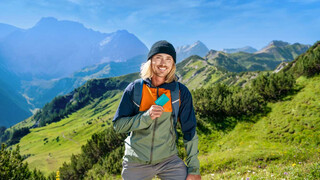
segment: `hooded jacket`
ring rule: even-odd
[[[121,133],[129,133],[129,136],[125,140],[125,153],[123,159],[129,162],[135,162],[145,164],[156,164],[175,154],[178,154],[176,143],[176,136],[172,113],[171,92],[175,87],[175,83],[179,83],[180,95],[180,104],[178,117],[183,134],[183,140],[187,155],[186,161],[188,170],[188,174],[200,174],[199,170],[198,149],[198,137],[196,131],[196,120],[190,91],[182,84],[178,82],[165,83],[157,87],[153,86],[150,79],[146,79],[143,83],[141,104],[139,106],[133,102],[134,84],[133,82],[128,85],[124,92],[113,120],[113,126],[116,132]],[[152,120],[150,116],[149,109],[152,105],[155,105],[155,100],[163,94],[165,94],[169,97],[170,101],[163,106],[164,111],[160,117]]]

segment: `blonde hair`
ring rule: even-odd
[[[140,77],[143,79],[151,78],[150,79],[153,77],[153,73],[151,64],[151,60],[150,58],[147,62],[142,64],[140,70]],[[177,78],[175,74],[176,70],[176,66],[174,62],[171,70],[166,77],[165,83],[169,83],[173,81],[173,80],[177,81]]]

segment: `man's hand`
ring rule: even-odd
[[[165,109],[161,106],[157,105],[152,105],[149,110],[149,113],[152,120],[156,119],[154,118],[159,118],[162,114],[164,110]]]
[[[189,174],[186,179],[187,180],[201,180],[201,175],[197,175]]]

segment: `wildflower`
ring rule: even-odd
[[[237,172],[237,174],[240,174],[240,172]]]
[[[214,176],[214,174],[211,174],[211,176]]]
[[[250,180],[249,176],[248,178],[247,176],[246,180]]]
[[[302,164],[302,162],[299,162],[299,164]]]
[[[249,173],[252,171],[248,170],[248,174]]]
[[[288,175],[288,173],[286,172],[284,172],[284,175]]]
[[[253,172],[251,173],[255,174],[255,172]]]
[[[293,167],[297,164],[293,163],[292,166]]]
[[[271,178],[272,177],[275,175],[271,174]]]

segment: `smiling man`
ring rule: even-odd
[[[193,107],[191,94],[187,87],[178,82],[175,74],[176,68],[176,53],[173,45],[166,41],[162,40],[155,43],[150,49],[147,62],[142,65],[140,75],[142,79],[130,83],[125,90],[113,121],[113,125],[116,132],[129,134],[125,141],[125,151],[123,161],[122,178],[126,180],[137,179],[152,179],[156,174],[160,179],[185,180],[201,179],[199,170],[198,149],[198,137],[196,131],[196,120]],[[187,155],[186,161],[187,165],[178,157],[176,123],[177,125],[177,118],[180,123],[183,134],[183,140]],[[163,95],[170,99],[162,106],[156,104],[156,100]]]

